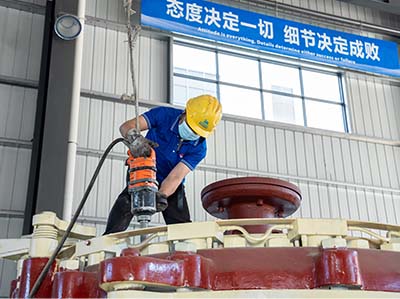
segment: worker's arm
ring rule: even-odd
[[[127,133],[130,129],[135,128],[136,128],[136,118],[134,118],[132,119],[127,121],[122,124],[119,129],[121,134],[124,138],[127,138]],[[139,123],[140,131],[146,130],[148,129],[148,125],[146,120],[145,119],[141,114],[139,117]]]
[[[179,162],[172,170],[166,178],[162,183],[160,187],[159,192],[162,193],[168,197],[173,194],[181,183],[185,176],[191,171],[183,162]]]

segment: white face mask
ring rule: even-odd
[[[179,126],[178,128],[180,137],[185,140],[188,140],[193,141],[199,139],[200,136],[194,133],[192,130],[184,120]]]

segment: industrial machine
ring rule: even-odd
[[[255,177],[247,177],[223,180],[206,186],[202,192],[202,203],[207,212],[220,219],[207,222],[198,222],[146,228],[94,238],[94,229],[75,224],[67,240],[49,269],[35,296],[41,298],[202,298],[206,297],[231,298],[400,298],[400,226],[342,219],[305,219],[285,218],[297,210],[302,200],[301,193],[297,186],[281,180]],[[16,278],[11,284],[10,298],[27,298],[33,284],[54,250],[57,241],[66,229],[67,223],[58,219],[53,213],[46,212],[33,217],[34,231],[31,237],[12,240],[0,240],[0,257],[15,260],[18,266]],[[140,235],[148,235],[144,241],[139,241]]]

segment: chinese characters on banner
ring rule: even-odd
[[[281,19],[201,0],[143,0],[142,5],[142,25],[154,27],[164,30],[192,35],[207,38],[218,41],[250,47],[266,51],[305,59],[318,61],[371,72],[400,77],[400,69],[398,55],[398,47],[395,43],[332,30],[314,26]]]

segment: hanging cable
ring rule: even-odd
[[[130,97],[130,100],[134,101],[135,105],[136,128],[139,129],[139,99],[137,91],[135,71],[134,64],[134,59],[133,55],[137,40],[139,33],[141,29],[140,25],[135,25],[132,28],[131,21],[131,17],[137,12],[132,9],[132,0],[125,0],[124,6],[126,10],[127,18],[127,25],[126,23],[127,29],[128,38],[129,56],[129,61],[131,80],[133,93]]]

